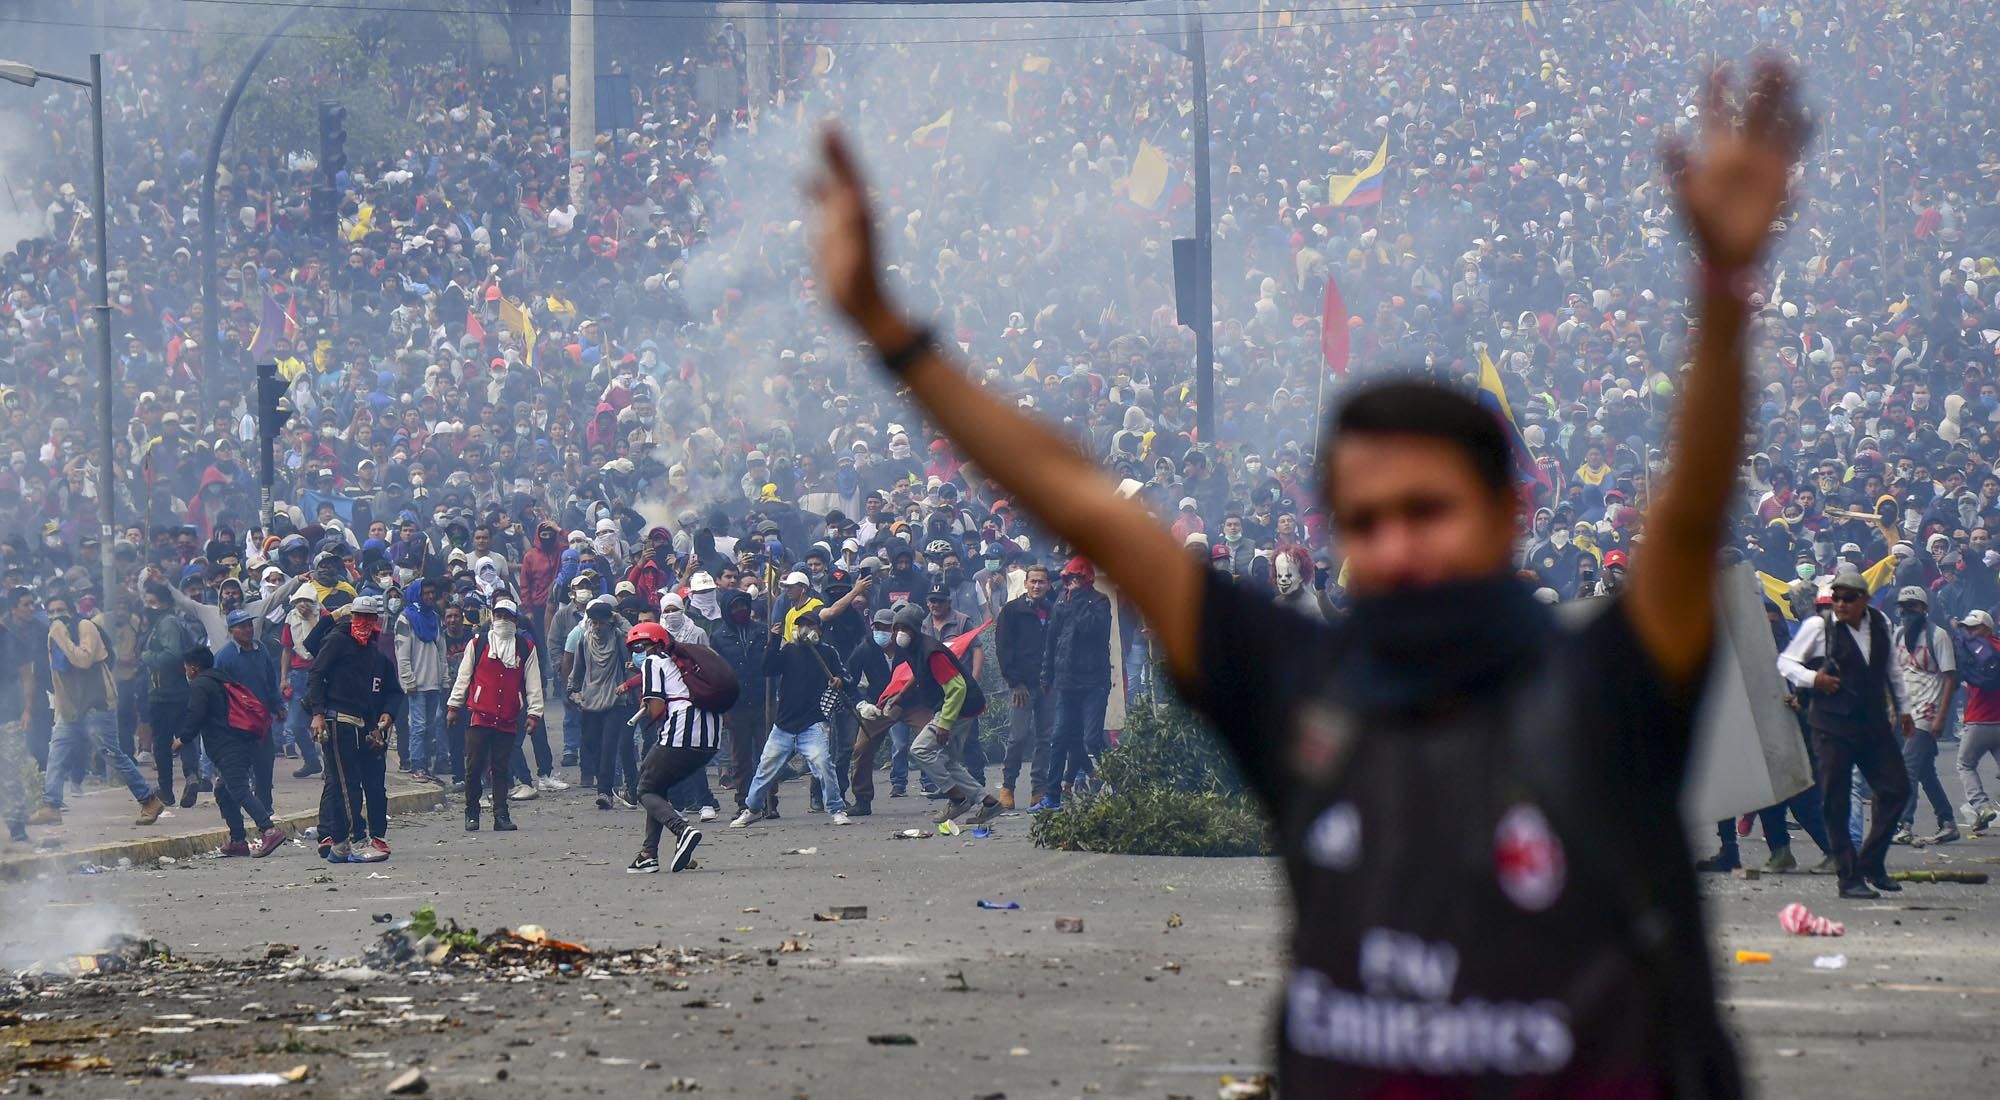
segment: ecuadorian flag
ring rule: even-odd
[[[1142,140],[1126,181],[1126,196],[1131,203],[1154,212],[1163,211],[1168,205],[1178,176],[1160,149],[1149,142]]]
[[[1357,207],[1379,203],[1383,196],[1383,179],[1385,170],[1388,139],[1386,134],[1376,154],[1361,172],[1349,175],[1333,175],[1329,177],[1328,192],[1328,204],[1335,207]]]
[[[911,133],[910,144],[917,147],[932,148],[941,147],[946,144],[956,109],[950,109],[932,123],[917,128]]]
[[[1534,460],[1511,412],[1497,368],[1483,347],[1479,351],[1480,372],[1477,402],[1501,421],[1514,462],[1516,482],[1521,485],[1536,485],[1544,489],[1550,488],[1547,476]]]

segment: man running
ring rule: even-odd
[[[685,680],[672,655],[674,640],[660,623],[641,622],[629,629],[626,641],[640,668],[642,702],[638,722],[650,748],[639,769],[639,803],[647,816],[645,836],[640,850],[626,870],[628,874],[647,874],[659,871],[658,849],[663,830],[672,832],[677,840],[669,872],[686,870],[703,835],[691,826],[670,801],[667,793],[684,779],[705,769],[720,747],[721,716],[694,706]]]

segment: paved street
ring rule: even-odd
[[[406,915],[422,904],[479,930],[530,923],[591,947],[685,946],[686,977],[435,982],[398,976],[277,982],[269,975],[110,995],[72,990],[13,1007],[54,1026],[73,1013],[101,1038],[21,1050],[96,1053],[112,1059],[109,1075],[36,1074],[47,1096],[134,1096],[115,1082],[153,1066],[166,1077],[144,1082],[147,1097],[216,1095],[216,1089],[175,1080],[185,1075],[310,1067],[291,1095],[376,1096],[411,1063],[420,1063],[433,1095],[477,1097],[659,1093],[677,1076],[724,1096],[1214,1096],[1220,1074],[1263,1065],[1267,1018],[1279,986],[1283,916],[1275,867],[1266,861],[1114,857],[1035,850],[1022,815],[999,819],[992,838],[891,839],[902,828],[928,828],[929,802],[883,799],[885,813],[840,830],[803,813],[803,790],[792,790],[785,819],[735,831],[711,824],[695,870],[676,876],[623,875],[643,819],[636,813],[601,813],[576,791],[516,807],[518,834],[463,833],[456,813],[403,815],[391,831],[396,855],[386,865],[329,867],[295,847],[262,862],[202,858],[102,875],[52,877],[0,887],[9,924],[43,936],[101,928],[135,928],[198,960],[261,959],[275,941],[314,961],[361,955],[382,929],[374,914]],[[1771,965],[1721,964],[1732,1019],[1764,1096],[1968,1089],[1989,1081],[1992,1020],[2000,1005],[2000,887],[1913,885],[1892,902],[1839,903],[1828,879],[1798,875],[1755,881],[1709,878],[1721,961],[1740,948],[1771,952]],[[2000,870],[2000,838],[1987,837],[1920,852],[1897,849],[1893,866]],[[1778,930],[1776,910],[1795,899],[1850,925],[1841,940],[1797,940]],[[865,904],[865,921],[814,922],[814,913]],[[1815,955],[1844,954],[1844,970],[1814,970]],[[1057,933],[1055,918],[1083,917],[1082,934]],[[979,910],[979,899],[1018,901],[1020,911]],[[914,1045],[876,1045],[869,1037],[913,1038]],[[1760,864],[1764,848],[1751,839],[1744,858]]]

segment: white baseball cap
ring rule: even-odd
[[[804,586],[810,586],[810,578],[802,571],[794,570],[785,577],[781,583],[785,586],[799,585]]]

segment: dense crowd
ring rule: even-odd
[[[1195,437],[1192,332],[1175,321],[1170,239],[1188,233],[1191,72],[1153,17],[937,21],[882,42],[884,26],[829,17],[786,22],[776,93],[735,114],[701,110],[697,71],[744,67],[742,34],[725,26],[700,58],[632,72],[635,129],[598,135],[581,202],[569,190],[564,76],[406,55],[368,110],[393,112],[421,134],[407,149],[369,152],[340,177],[339,239],[311,230],[312,149],[232,147],[219,191],[221,346],[203,347],[197,213],[207,106],[232,75],[183,51],[124,49],[108,59],[116,542],[99,544],[88,272],[88,115],[66,89],[27,100],[40,155],[11,184],[41,210],[40,232],[0,256],[1,552],[10,639],[0,714],[21,714],[52,820],[91,761],[150,751],[161,783],[121,767],[146,816],[168,796],[199,644],[221,664],[265,660],[276,741],[317,769],[305,701],[316,642],[366,600],[397,678],[392,767],[464,781],[467,720],[444,713],[465,653],[502,605],[533,641],[549,714],[495,784],[526,798],[575,766],[609,805],[637,797],[635,765],[603,731],[624,686],[591,647],[646,620],[714,647],[743,681],[720,764],[742,810],[776,811],[750,795],[780,691],[765,686],[772,625],[787,643],[810,612],[857,699],[869,681],[858,648],[903,623],[945,644],[997,621],[960,659],[1007,706],[998,801],[1055,805],[1105,742],[1105,695],[1146,683],[1145,632],[885,385],[818,297],[804,242],[805,133],[830,113],[857,132],[888,219],[893,281],[993,388],[1059,423],[1213,567],[1315,616],[1340,610],[1339,559],[1308,479],[1323,402],[1351,378],[1403,367],[1472,386],[1489,358],[1520,432],[1533,518],[1520,564],[1548,600],[1615,591],[1634,543],[1687,356],[1687,270],[1660,150],[1691,132],[1710,59],[1777,49],[1807,72],[1818,134],[1769,284],[1757,288],[1755,440],[1734,537],[1785,620],[1809,618],[1834,574],[1865,570],[1876,592],[1917,587],[1955,619],[2000,606],[2000,377],[2000,252],[1990,211],[2000,154],[1990,67],[2000,14],[1919,3],[1528,4],[1219,17],[1209,43],[1215,203],[1216,438]],[[275,517],[259,516],[251,361],[276,362],[295,414],[278,445]],[[853,727],[808,758],[816,805],[846,806]],[[1385,146],[1379,203],[1331,205],[1329,177],[1363,172]],[[985,800],[977,734],[950,809]],[[902,727],[891,748],[897,794],[922,731]],[[1351,358],[1329,373],[1324,326],[1345,327]],[[97,577],[108,553],[122,585],[107,618]],[[715,805],[704,784],[677,805]]]

